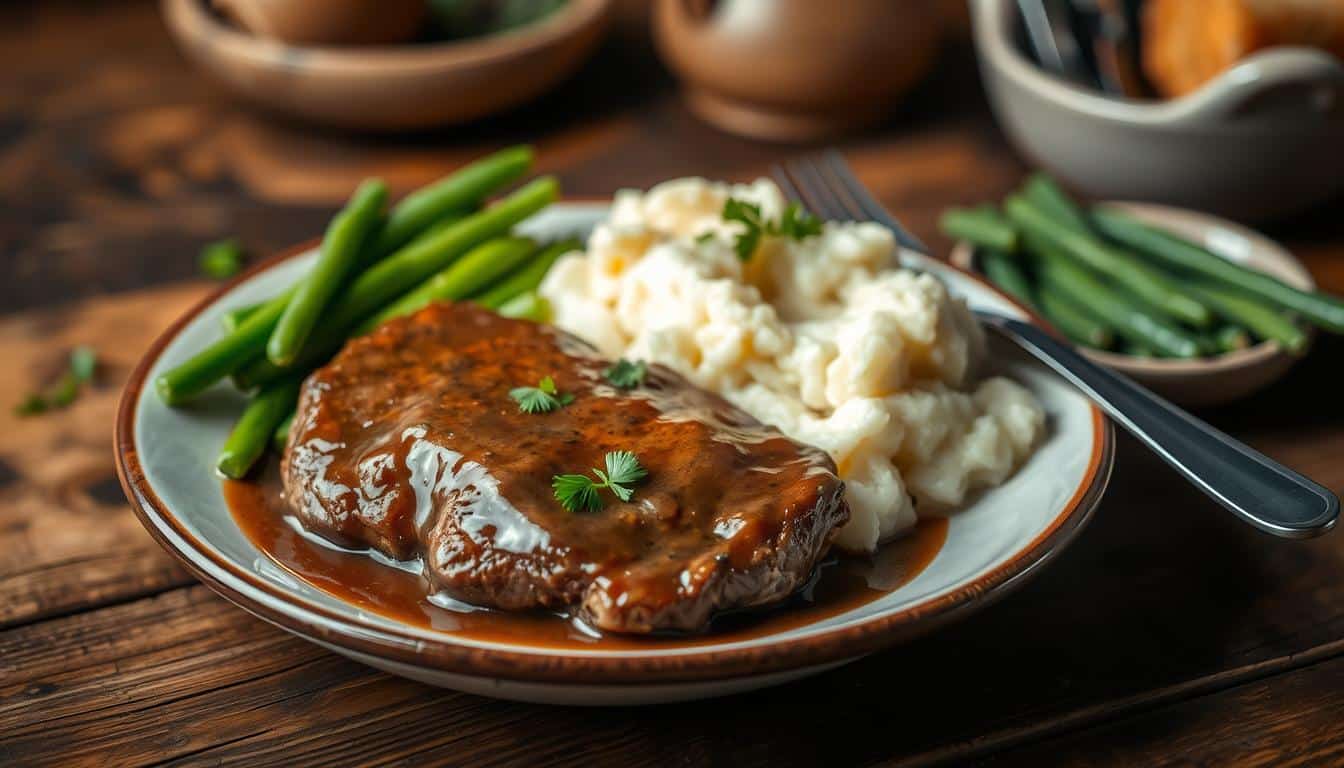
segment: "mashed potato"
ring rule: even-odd
[[[1044,412],[1028,391],[1007,379],[993,378],[971,385],[984,347],[982,332],[965,306],[935,277],[897,268],[897,248],[889,231],[872,223],[828,223],[821,235],[800,241],[766,237],[749,263],[737,259],[732,243],[740,225],[720,216],[727,197],[756,203],[766,219],[779,219],[786,203],[778,188],[766,180],[735,186],[681,178],[643,192],[619,192],[608,219],[591,234],[586,251],[565,257],[551,270],[540,291],[552,304],[556,324],[594,343],[606,356],[653,361],[667,365],[799,441],[823,448],[836,460],[853,514],[836,541],[847,550],[866,551],[914,524],[917,511],[954,508],[973,490],[1001,483],[1030,452],[1043,429]]]

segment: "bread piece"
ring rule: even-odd
[[[1161,95],[1177,97],[1195,90],[1248,55],[1268,47],[1287,45],[1317,47],[1344,58],[1344,0],[1148,0],[1144,12],[1143,66],[1147,77]]]

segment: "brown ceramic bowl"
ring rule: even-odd
[[[260,106],[305,121],[355,130],[396,131],[467,122],[526,102],[573,72],[599,41],[609,15],[612,0],[572,0],[549,18],[515,31],[458,42],[372,47],[332,47],[296,46],[247,34],[221,21],[206,8],[203,0],[160,0],[166,25],[186,55],[232,92]]]
[[[422,28],[427,15],[427,0],[327,0],[319,5],[307,0],[213,0],[213,6],[252,35],[299,45],[391,45],[413,40]]]
[[[787,141],[814,140],[848,131],[882,119],[908,89],[928,72],[941,42],[942,16],[937,0],[849,0],[822,5],[814,0],[657,0],[654,7],[654,27],[657,45],[668,66],[684,81],[687,103],[699,116],[723,129],[756,138]]]
[[[1274,342],[1261,342],[1246,349],[1203,359],[1179,360],[1135,357],[1089,349],[1079,350],[1090,359],[1121,372],[1169,400],[1187,406],[1200,407],[1224,404],[1246,397],[1280,379],[1299,358],[1289,353]],[[1161,205],[1108,201],[1107,206],[1122,210],[1139,219],[1203,246],[1220,255],[1271,275],[1297,288],[1310,291],[1316,287],[1311,275],[1299,261],[1278,244],[1250,230],[1214,216]],[[954,265],[969,269],[974,267],[974,248],[966,242],[959,242],[949,258]]]

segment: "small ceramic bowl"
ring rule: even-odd
[[[309,122],[356,130],[395,131],[462,123],[521,104],[538,95],[574,71],[600,40],[613,0],[572,0],[546,19],[514,31],[463,41],[375,47],[336,47],[298,46],[248,34],[222,22],[206,8],[203,0],[161,0],[166,25],[186,55],[228,89],[259,106]]]
[[[1239,220],[1266,220],[1325,200],[1344,186],[1344,153],[1338,150],[1344,131],[1344,64],[1329,54],[1312,49],[1272,48],[1251,56],[1188,95],[1168,101],[1142,101],[1118,98],[1077,87],[1047,73],[1027,58],[1015,43],[1016,5],[1012,0],[972,0],[974,37],[986,89],[1001,126],[1023,154],[1095,198],[1143,200],[1208,211]]]
[[[213,6],[252,35],[299,45],[387,45],[407,42],[415,38],[425,22],[427,11],[426,0],[329,0],[319,5],[306,0],[214,0]]]
[[[849,0],[831,4],[820,14],[815,0],[657,0],[653,8],[654,39],[665,62],[684,82],[687,104],[702,118],[724,130],[762,140],[807,141],[844,133],[877,121],[889,113],[896,101],[929,71],[941,43],[942,15],[936,0]]]
[[[1135,357],[1089,349],[1079,350],[1088,358],[1120,372],[1175,403],[1193,407],[1203,407],[1224,404],[1248,396],[1281,378],[1298,359],[1273,342],[1261,342],[1246,349],[1205,359],[1181,360]],[[1123,202],[1107,202],[1107,206],[1121,210],[1147,223],[1198,244],[1222,257],[1273,276],[1297,288],[1310,291],[1316,287],[1311,275],[1301,263],[1278,244],[1246,228],[1212,216],[1165,206]],[[950,257],[953,264],[966,269],[974,269],[974,249],[968,242],[958,242]]]

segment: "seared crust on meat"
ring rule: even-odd
[[[535,608],[570,611],[602,630],[643,633],[665,630],[702,631],[718,612],[780,601],[804,584],[848,514],[834,464],[821,450],[801,445],[661,366],[652,366],[641,387],[617,390],[601,376],[607,365],[584,342],[550,327],[504,318],[469,304],[443,304],[388,323],[353,342],[306,382],[281,468],[287,502],[306,527],[345,546],[367,546],[397,559],[422,559],[428,588],[477,605],[512,610]],[[602,467],[605,453],[632,450],[650,473],[627,503],[606,492],[599,511],[566,512],[553,497],[551,477]],[[513,387],[534,385],[546,375],[575,400],[557,411],[526,415],[508,395]]]

